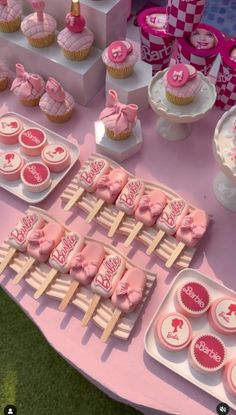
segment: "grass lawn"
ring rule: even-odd
[[[117,415],[140,415],[137,411],[130,407],[126,406],[111,399],[81,376],[77,371],[67,364],[48,344],[39,331],[14,302],[0,289],[0,414],[3,414],[4,407],[8,404],[14,404],[18,410],[17,415]]]

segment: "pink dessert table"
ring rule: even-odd
[[[111,337],[106,345],[100,341],[101,330],[92,323],[85,329],[81,327],[82,313],[72,305],[65,313],[57,311],[58,302],[43,296],[38,300],[33,300],[33,290],[23,281],[14,287],[11,279],[12,273],[8,269],[0,278],[0,284],[5,291],[24,311],[27,315],[39,328],[51,346],[82,374],[113,397],[134,406],[146,414],[155,414],[166,413],[184,415],[214,415],[219,401],[155,361],[144,350],[144,335],[152,317],[178,271],[174,269],[168,271],[157,257],[147,257],[143,246],[137,242],[133,243],[132,249],[125,249],[122,244],[124,237],[116,235],[112,244],[142,267],[146,267],[157,273],[157,284],[128,342]],[[222,282],[230,288],[236,290],[235,267],[235,249],[236,243],[235,214],[224,209],[216,200],[213,193],[213,182],[217,169],[212,150],[212,142],[215,125],[223,113],[214,108],[207,116],[194,125],[192,134],[185,140],[174,142],[163,139],[157,135],[155,126],[157,117],[150,108],[140,114],[144,139],[142,151],[123,163],[127,170],[150,181],[157,181],[165,184],[196,205],[206,210],[212,216],[212,223],[193,260],[191,266],[214,279]],[[62,125],[57,125],[47,121],[38,108],[28,109],[20,105],[10,92],[1,92],[0,103],[0,115],[8,111],[17,112],[60,134],[80,146],[81,155],[80,160],[47,199],[38,206],[50,212],[62,220],[73,229],[105,242],[110,243],[105,230],[93,222],[89,226],[84,222],[85,214],[76,208],[69,212],[63,212],[60,195],[76,173],[79,167],[95,149],[94,130],[94,123],[104,106],[105,91],[101,91],[86,108],[77,105],[72,119]],[[0,188],[0,243],[7,238],[8,232],[27,208],[27,203]],[[230,415],[236,414],[232,409]]]

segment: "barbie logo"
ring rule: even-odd
[[[170,227],[173,227],[175,225],[176,219],[182,212],[185,206],[185,202],[182,200],[178,201],[173,201],[170,205],[170,209],[169,213],[167,212],[163,212],[161,219],[162,221],[167,223]]]
[[[15,239],[18,243],[22,244],[25,242],[27,234],[28,234],[30,230],[32,230],[34,225],[35,225],[38,220],[38,216],[34,214],[35,215],[30,215],[23,218],[22,221],[22,225],[20,225],[20,227],[13,230],[10,235],[10,239]]]
[[[173,328],[173,331],[168,332],[167,337],[167,338],[171,338],[177,340],[179,340],[178,334],[178,330],[183,328],[184,321],[181,319],[176,318],[172,320],[172,324],[171,324]]]
[[[158,50],[160,51],[150,51],[150,48],[146,45],[142,45],[141,50],[141,59],[149,63],[154,63],[157,61],[161,61],[165,58],[169,57],[172,52],[172,42],[168,47],[164,46],[163,49]]]
[[[128,183],[127,187],[128,189],[128,193],[126,194],[121,194],[120,199],[120,201],[129,206],[130,207],[132,207],[134,205],[135,199],[138,195],[141,188],[141,182],[139,181],[135,181]]]
[[[96,285],[100,285],[105,291],[109,291],[111,287],[112,280],[116,273],[119,267],[121,262],[119,257],[111,257],[104,261],[103,266],[104,264],[104,272],[102,273],[103,272],[98,273],[94,280]]]
[[[102,161],[96,161],[91,163],[89,167],[89,171],[87,173],[86,171],[81,173],[80,178],[88,184],[92,184],[95,178],[101,171],[105,165],[104,161],[100,160]]]
[[[64,265],[68,256],[75,246],[78,241],[78,236],[75,234],[71,235],[68,235],[62,239],[61,243],[61,247],[60,249],[58,248],[54,250],[52,256],[50,257],[59,263],[59,264]]]

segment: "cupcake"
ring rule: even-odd
[[[129,77],[132,73],[135,65],[138,60],[138,51],[134,50],[132,44],[128,41],[114,41],[105,49],[102,55],[102,59],[106,66],[108,72],[112,77],[117,78],[124,78]]]
[[[170,314],[161,315],[156,323],[155,332],[156,339],[161,346],[165,349],[172,351],[176,351],[181,350],[187,347],[190,342],[192,338],[192,329],[188,319],[184,316],[178,313],[168,313]]]
[[[56,24],[57,26],[56,20],[51,16],[45,13],[44,12],[45,5],[44,1],[38,0],[33,0],[31,3],[33,8],[36,12],[25,17],[21,24],[21,29],[23,33],[26,37],[31,46],[38,48],[50,46],[54,42],[55,36]]]
[[[208,291],[206,287],[202,283],[190,280],[187,284],[186,282],[177,289],[175,301],[176,309],[180,312],[189,317],[196,318],[202,316],[208,309],[210,305],[210,296]]]
[[[76,60],[78,61],[86,59],[90,52],[94,39],[94,34],[89,28],[85,26],[85,21],[84,17],[80,15],[80,6],[79,1],[74,0],[72,3],[71,12],[66,15],[66,28],[64,29],[58,34],[57,41],[59,45],[63,50],[65,57],[71,60]]]
[[[2,91],[6,89],[8,85],[9,81],[9,72],[8,68],[5,63],[1,62],[0,63],[0,91]]]
[[[24,68],[23,64],[16,63],[16,77],[11,86],[11,90],[19,99],[22,104],[29,107],[37,106],[39,103],[39,101],[45,90],[45,83],[43,79],[40,75],[27,73]]]
[[[212,327],[218,332],[225,335],[230,334],[236,334],[236,299],[232,297],[221,297],[217,299],[213,302],[209,311],[209,321]]]
[[[226,357],[227,355],[226,348],[223,342],[218,336],[211,334],[202,334],[195,337],[191,343],[189,350],[189,359],[191,366],[203,373],[213,373],[223,368],[226,362]]]
[[[175,64],[167,70],[164,76],[164,81],[166,97],[168,101],[176,105],[186,105],[191,103],[200,89],[202,84],[201,78],[199,74],[195,68],[191,65],[179,64]]]
[[[50,77],[46,84],[46,92],[41,98],[39,104],[41,111],[46,115],[48,119],[54,122],[65,122],[71,117],[74,106],[74,98],[67,92],[65,92],[63,88],[58,81]]]
[[[14,32],[18,30],[19,30],[21,22],[22,8],[20,4],[15,2],[14,0],[0,0],[0,31],[5,32]]]
[[[106,108],[101,112],[99,116],[99,120],[103,122],[106,133],[108,137],[114,140],[123,140],[128,138],[132,134],[132,130],[137,120],[137,116],[138,106],[134,104],[125,105],[119,102],[117,98],[117,93],[113,90],[109,90],[106,103]]]

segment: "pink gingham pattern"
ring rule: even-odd
[[[226,65],[221,65],[216,85],[217,92],[217,96],[216,105],[220,107],[224,110],[229,110],[232,106],[236,105],[236,71],[228,66]]]
[[[215,59],[216,55],[205,56],[199,56],[188,51],[184,50],[180,44],[178,44],[178,49],[176,58],[176,62],[180,63],[189,64],[193,65],[198,71],[201,71],[206,77],[209,72],[212,66]],[[197,49],[196,52],[197,54]]]
[[[166,29],[167,33],[173,36],[177,37],[181,37],[190,36],[191,32],[195,30],[199,23],[205,6],[206,0],[168,0],[167,13],[167,25]]]

